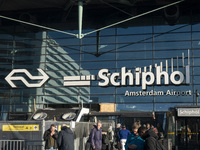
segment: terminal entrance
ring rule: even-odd
[[[173,150],[199,150],[200,148],[200,107],[198,106],[175,106],[174,108],[170,108],[170,110],[167,114],[167,123],[168,125],[167,136],[171,143],[173,148]]]
[[[200,119],[198,118],[192,118],[186,117],[188,118],[177,118],[176,133],[176,149],[181,150],[199,150],[200,148],[199,141],[200,143],[200,134],[199,136],[200,128]]]

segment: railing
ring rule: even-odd
[[[25,141],[23,140],[0,140],[0,147],[1,149],[0,150],[25,150]]]
[[[0,140],[0,150],[42,150],[44,149],[44,145],[43,142],[45,141],[37,140],[28,141],[24,140]]]

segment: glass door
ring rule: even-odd
[[[176,134],[176,150],[199,150],[199,142],[200,138],[199,134],[200,128],[200,119],[196,118],[179,118],[177,119]]]

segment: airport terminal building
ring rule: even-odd
[[[106,106],[114,106],[112,113],[116,117],[116,113],[131,112],[151,112],[154,119],[162,118],[158,122],[163,125],[174,121],[174,128],[178,129],[181,125],[189,125],[194,134],[191,141],[198,143],[199,138],[197,134],[200,128],[200,112],[198,99],[200,87],[200,2],[196,0],[175,1],[171,0],[85,0],[70,0],[66,1],[62,0],[53,0],[47,3],[46,0],[37,0],[30,4],[23,1],[25,0],[11,1],[7,0],[0,3],[0,74],[1,78],[0,83],[0,121],[13,120],[27,120],[35,110],[49,107],[58,108],[65,108],[76,107],[80,105],[87,107],[101,115],[100,111],[102,104],[109,104]],[[117,119],[114,117],[109,117],[107,114],[108,119]]]

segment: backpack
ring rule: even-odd
[[[108,143],[109,145],[109,140],[107,135],[103,134],[102,135],[102,143],[107,145]]]
[[[112,131],[110,132],[108,132],[107,136],[109,140],[112,140]]]

